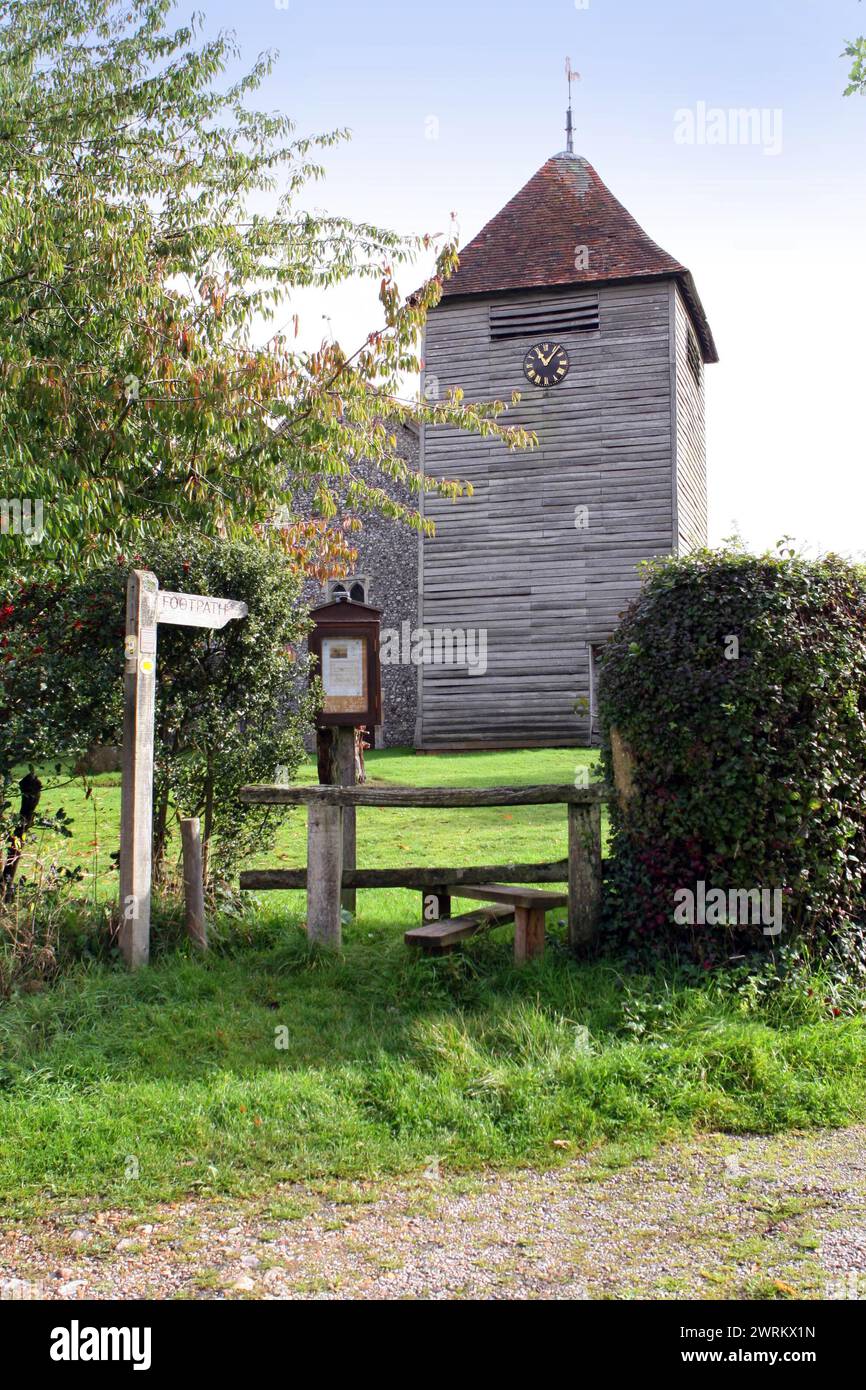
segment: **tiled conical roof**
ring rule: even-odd
[[[718,361],[712,334],[689,270],[653,242],[624,207],[616,199],[587,160],[563,152],[551,157],[460,253],[459,267],[443,288],[443,298],[524,289],[674,276],[680,283],[700,338],[705,361]],[[578,255],[579,247],[586,247],[586,257]]]

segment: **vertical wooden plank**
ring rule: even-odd
[[[572,948],[581,948],[590,944],[595,936],[601,904],[602,886],[601,841],[601,809],[599,803],[584,806],[568,804],[568,854],[569,858],[568,903],[568,940]]]
[[[341,947],[341,891],[343,846],[342,835],[342,807],[310,804],[308,808],[307,901],[307,932],[309,942],[335,948]]]
[[[422,912],[421,925],[428,925],[433,922],[450,918],[452,913],[451,898],[447,885],[438,885],[422,891]]]
[[[158,584],[155,574],[135,569],[128,578],[127,593],[125,653],[120,869],[121,923],[118,943],[125,963],[131,969],[147,963],[149,955],[151,884],[153,755],[156,666],[156,611]]]
[[[541,908],[530,909],[515,907],[514,964],[521,964],[530,959],[543,954],[545,942],[545,911]]]
[[[185,926],[187,935],[194,944],[203,950],[207,949],[207,937],[204,901],[202,847],[199,817],[181,819],[181,831],[185,904]]]
[[[353,727],[339,726],[334,729],[333,762],[333,782],[339,785],[352,786],[356,785],[355,731]],[[356,807],[343,807],[343,868],[355,870],[356,865]],[[354,915],[356,911],[356,889],[350,888],[341,890],[342,907]]]

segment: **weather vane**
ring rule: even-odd
[[[565,71],[568,84],[568,103],[566,123],[566,149],[569,154],[574,154],[573,141],[572,109],[571,100],[571,81],[580,79],[580,74],[571,67],[570,57],[566,57],[565,64]]]

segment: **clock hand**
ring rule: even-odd
[[[538,348],[537,352],[539,359],[546,368],[550,363],[554,355],[560,350],[557,344],[546,359]]]

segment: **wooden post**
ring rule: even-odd
[[[194,944],[203,950],[207,950],[207,935],[204,902],[202,847],[199,817],[181,819],[181,831],[185,904],[185,924],[187,935]]]
[[[308,810],[307,899],[307,933],[309,942],[336,948],[341,947],[341,892],[343,845],[343,807],[310,803]]]
[[[356,786],[357,774],[355,752],[355,729],[349,726],[336,726],[334,730],[333,758],[334,782],[339,785]],[[347,805],[343,810],[342,826],[343,846],[343,869],[356,869],[356,807]],[[341,906],[354,915],[356,911],[356,888],[348,888],[341,891]]]
[[[120,865],[120,895],[121,923],[119,937],[120,950],[128,969],[148,963],[149,956],[151,889],[153,760],[158,582],[154,573],[135,569],[128,578],[126,610]]]
[[[422,926],[451,917],[451,897],[448,891],[448,885],[440,885],[423,890],[422,895]]]
[[[568,804],[568,840],[569,862],[568,893],[568,938],[571,948],[582,948],[591,944],[596,931],[601,904],[602,890],[601,833],[601,810],[599,802],[587,805]]]
[[[350,726],[325,726],[317,730],[317,765],[320,784],[354,786],[358,782],[355,755],[354,729]],[[356,807],[347,805],[343,810],[343,868],[354,870],[356,866]],[[356,888],[341,889],[341,905],[354,915],[356,909]]]
[[[522,964],[531,958],[543,955],[545,943],[545,912],[543,908],[528,909],[517,905],[515,912],[514,958],[515,964]]]

